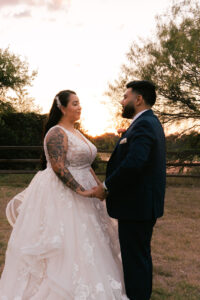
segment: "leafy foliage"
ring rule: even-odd
[[[161,118],[163,123],[172,123],[178,121],[193,120],[191,127],[200,126],[199,122],[200,114],[200,25],[200,5],[198,0],[182,0],[177,2],[163,15],[157,17],[157,29],[155,39],[151,39],[146,41],[140,41],[140,43],[133,43],[127,55],[128,63],[122,66],[120,77],[114,83],[109,85],[108,94],[111,98],[113,103],[117,100],[121,98],[126,83],[131,80],[140,79],[151,80],[156,84],[159,98],[155,107],[155,111]]]
[[[8,48],[4,50],[0,49],[0,111],[14,111],[22,112],[35,111],[39,112],[40,108],[35,105],[33,99],[28,96],[27,89],[26,91],[27,86],[31,86],[32,82],[35,77],[37,73],[36,71],[29,72],[29,66],[27,62],[22,60],[20,57],[10,52]],[[10,110],[11,106],[14,107]],[[5,105],[1,104],[4,103]]]
[[[14,54],[10,53],[9,49],[8,48],[4,50],[0,49],[0,88],[1,92],[9,89],[10,88],[16,91],[25,86],[30,85],[33,79],[36,75],[35,71],[30,74],[29,73],[28,65],[27,62],[23,61],[17,56]]]

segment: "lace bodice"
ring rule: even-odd
[[[46,138],[50,131],[57,126],[60,127],[66,134],[68,138],[68,142],[67,161],[67,168],[84,169],[90,167],[96,156],[97,152],[97,148],[77,130],[80,136],[80,137],[77,136],[71,132],[59,125],[57,125],[53,127],[47,132],[47,133],[44,140],[44,148],[45,154],[47,161],[47,167],[51,167],[50,161],[47,149],[46,142]]]

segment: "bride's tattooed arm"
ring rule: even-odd
[[[81,191],[85,191],[85,190],[74,178],[70,172],[67,167],[67,158],[68,140],[67,136],[61,128],[57,127],[56,127],[48,134],[47,138],[46,143],[48,153],[52,168],[57,175],[63,183],[77,193]]]

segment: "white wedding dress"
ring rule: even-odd
[[[6,255],[5,265],[0,282],[0,300],[116,300],[129,299],[125,296],[122,267],[120,257],[120,250],[116,226],[106,213],[105,203],[95,198],[86,198],[79,195],[64,185],[54,172],[49,161],[46,145],[44,139],[44,147],[47,160],[47,168],[43,171],[39,171],[25,190],[10,201],[7,210],[8,219],[11,224],[15,223],[8,244]],[[96,186],[96,182],[90,171],[90,167],[96,155],[96,147],[84,137],[80,138],[63,128],[68,137],[68,150],[67,154],[68,168],[76,180],[86,189]]]

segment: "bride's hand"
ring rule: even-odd
[[[78,194],[85,197],[92,198],[94,197],[94,189],[96,188],[91,188],[93,189],[83,191],[79,190],[77,192]]]

